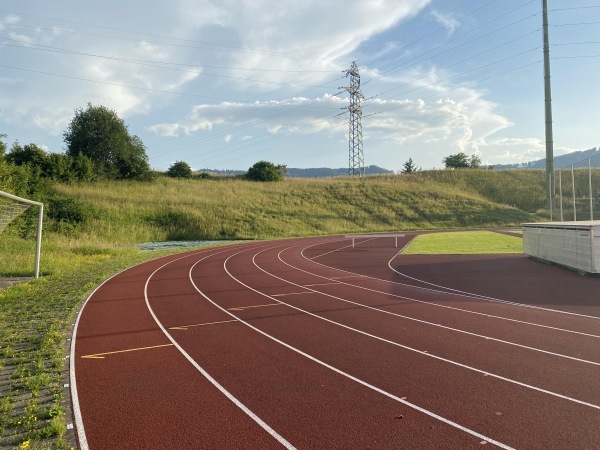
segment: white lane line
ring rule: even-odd
[[[599,317],[566,311],[557,310],[538,306],[525,304],[483,295],[459,290],[436,284],[412,277],[397,270],[392,267],[391,263],[399,254],[398,252],[388,263],[389,268],[396,273],[404,277],[421,283],[450,291],[454,293],[471,296],[483,300],[495,303],[499,303],[545,311],[567,315],[582,317],[589,319],[600,320]],[[419,286],[412,286],[415,287]]]
[[[472,298],[486,300],[490,302],[507,304],[513,306],[543,310],[559,314],[572,315],[595,320],[600,320],[599,317],[546,308],[529,305],[496,298],[474,293],[463,291],[456,291],[456,293],[468,298]],[[359,275],[377,280],[386,282],[397,285],[444,294],[451,294],[448,290],[454,291],[450,288],[436,285],[414,278],[414,280],[435,286],[437,286],[442,289],[446,289],[446,291],[418,286],[409,284],[370,277],[363,275]],[[305,259],[314,263],[330,269],[346,273],[354,273],[348,271],[330,266],[314,261],[304,255],[304,251],[319,244],[315,244],[304,248],[301,252],[301,256]],[[388,263],[388,267],[390,265],[392,260],[396,258],[404,249],[408,244],[395,254]],[[393,271],[403,276],[409,277],[407,275],[397,271],[390,266]]]
[[[108,278],[96,287],[89,295],[80,309],[75,322],[71,339],[69,373],[71,397],[75,426],[80,450],[88,450],[89,448],[82,415],[77,388],[75,361],[75,352],[77,333],[79,322],[85,308],[90,300],[102,286],[114,278],[127,271],[147,263],[146,261],[122,270]],[[211,252],[212,249],[203,249],[192,254],[195,255]]]
[[[188,361],[210,382],[224,395],[233,403],[245,413],[270,435],[286,448],[291,450],[296,448],[278,433],[234,396],[219,383],[188,354],[167,331],[155,314],[149,302],[148,291],[148,286],[153,276],[160,270],[175,261],[172,261],[156,269],[147,279],[144,288],[144,294],[147,308],[157,324],[166,336]],[[213,253],[197,261],[192,267],[206,259],[217,254]],[[236,319],[238,318],[225,309],[219,308],[224,312]],[[225,253],[228,250],[226,250],[218,253]],[[197,289],[192,280],[193,287]]]
[[[514,450],[509,446],[436,414],[419,406],[364,381],[306,353],[272,336],[236,316],[220,306],[198,288],[193,279],[192,272],[197,263],[190,268],[189,275],[189,279],[199,294],[216,307],[228,314],[250,328],[262,335],[310,360],[378,393],[414,409],[464,432],[502,448],[508,450]],[[242,252],[239,252],[228,257],[224,263],[224,269],[231,278],[247,288],[264,296],[270,297],[246,285],[232,275],[227,268],[227,263],[230,258]]]
[[[315,293],[321,294],[337,300],[378,312],[423,324],[440,328],[483,339],[517,347],[553,356],[593,365],[600,366],[600,362],[593,361],[575,357],[521,344],[471,332],[412,317],[360,303],[309,288],[307,288]],[[350,287],[358,288],[386,296],[398,297],[406,299],[405,297],[401,297],[394,294],[353,285],[348,283],[335,283],[346,285]],[[284,261],[280,256],[286,249],[278,253],[278,259],[285,265],[298,271],[314,275]],[[262,268],[255,264],[260,269],[274,277],[296,286],[296,283],[283,279],[263,270]],[[410,300],[417,301],[419,300],[407,299]]]
[[[433,306],[496,319],[517,323],[579,335],[595,338],[600,338],[598,335],[567,329],[560,328],[547,325],[499,316],[441,304],[437,303],[389,293],[388,295],[401,299]],[[360,277],[385,283],[408,287],[416,289],[440,294],[451,295],[459,297],[472,298],[478,299],[481,298],[470,295],[464,295],[406,284],[355,273],[316,262],[312,261],[304,256],[301,250],[301,254],[304,259],[325,268],[349,274],[352,274],[347,277],[328,277],[320,275],[291,266],[304,272],[326,280],[339,280],[343,278],[347,278]],[[382,292],[365,287],[340,281],[340,283],[359,288],[364,290],[382,293]],[[561,313],[563,311],[553,310],[548,311]],[[497,303],[510,303],[501,300]],[[519,304],[511,304],[511,306],[522,306]],[[522,305],[526,307],[529,305]]]
[[[279,258],[282,263],[292,268],[316,277],[322,278],[326,280],[335,280],[340,284],[364,290],[370,292],[374,292],[378,294],[382,294],[403,300],[407,300],[416,303],[420,303],[433,306],[485,317],[513,322],[525,325],[548,329],[565,333],[577,334],[577,335],[600,339],[600,335],[585,333],[581,331],[570,330],[532,322],[527,322],[523,320],[513,319],[506,317],[480,312],[462,308],[458,308],[454,306],[442,305],[438,303],[428,301],[391,293],[386,291],[381,291],[356,284],[349,283],[344,281],[338,281],[344,278],[351,278],[360,277],[384,283],[394,283],[394,282],[372,277],[365,275],[357,275],[345,277],[326,277],[300,268],[286,262]],[[457,295],[450,292],[434,291],[431,289],[425,289],[440,294]],[[329,268],[331,267],[318,263],[314,263]]]
[[[480,369],[424,351],[389,340],[335,321],[286,303],[280,300],[276,300],[291,308],[316,318],[380,341],[432,358],[469,370],[510,383],[578,404],[600,410],[600,406],[570,397],[525,383]],[[268,298],[272,297],[249,286],[233,276],[225,266],[225,269],[230,276],[232,278],[245,287]],[[270,249],[265,249],[254,255],[253,260],[256,267],[264,273],[282,281],[294,284],[266,271],[257,265],[254,258],[259,254]],[[325,293],[320,294],[340,300],[344,299]]]
[[[348,248],[353,248],[353,246],[351,245],[347,245],[325,253],[317,255],[311,258],[306,258],[312,260],[313,260],[320,257]],[[373,239],[367,239],[363,241],[356,243],[356,245],[359,245],[373,240],[376,238],[371,238]],[[318,245],[320,244],[316,244],[314,245]],[[333,241],[336,242],[338,241]]]

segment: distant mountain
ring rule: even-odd
[[[567,154],[554,157],[554,168],[558,169],[574,165],[582,165],[583,162],[587,168],[587,159],[592,157],[591,163],[592,167],[600,167],[600,149],[594,148],[584,151],[578,151]],[[523,163],[499,165],[494,165],[494,170],[521,169],[545,169],[546,165],[545,157],[544,159]]]
[[[284,175],[289,178],[322,178],[331,177],[348,176],[348,168],[339,168],[335,169],[329,168],[288,168],[288,172]],[[199,173],[207,173],[215,175],[233,176],[245,174],[247,171],[239,170],[223,170],[201,169],[194,172]],[[395,173],[391,170],[388,170],[375,165],[372,165],[365,168],[365,175],[384,174],[390,174]]]
[[[286,177],[295,178],[318,178],[331,177],[348,176],[349,168],[339,168],[335,169],[329,168],[309,168],[305,169],[295,168],[289,168]],[[374,165],[365,167],[365,175],[384,174],[390,174],[394,172]]]

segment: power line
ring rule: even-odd
[[[406,64],[416,60],[421,59],[412,65],[414,65],[425,59],[424,56],[451,43],[460,39],[469,34],[494,22],[500,18],[496,18],[481,25],[470,31],[454,38],[429,50],[420,54],[420,55],[409,60],[400,65],[393,67],[392,69],[382,73],[382,74],[367,80],[364,84],[370,83],[372,81],[411,66],[407,66]],[[484,38],[522,22],[530,19],[539,15],[539,13],[537,13],[520,19],[481,36],[479,36],[471,40],[452,47],[434,55],[430,55],[429,58],[444,54]],[[522,5],[501,16],[502,17],[521,8],[526,5]],[[530,3],[534,0],[531,0]]]
[[[167,70],[206,76],[258,83],[282,85],[288,85],[304,87],[318,87],[313,85],[306,85],[295,83],[289,83],[265,80],[237,77],[229,75],[216,74],[199,70],[190,70],[163,66],[161,62],[155,62],[125,58],[114,57],[64,49],[38,44],[34,44],[40,47],[28,47],[16,46],[19,48],[26,48],[32,50],[47,51],[91,57],[139,65],[141,66],[157,68]],[[0,38],[10,41],[22,43],[27,43],[24,41],[17,40],[0,36]],[[327,71],[327,73],[331,73],[335,71]],[[296,71],[288,71],[291,72],[298,72]]]
[[[389,54],[385,55],[386,58],[394,54],[396,54],[404,50],[414,44],[432,35],[449,27],[453,24],[458,22],[459,18],[445,25],[440,27],[429,33],[421,37],[406,44],[400,48],[395,50]],[[492,0],[486,4],[465,15],[461,17],[461,19],[473,14],[478,11],[479,11],[496,2],[498,0]],[[371,61],[371,65],[375,64],[380,61],[384,59],[384,56],[374,61]]]
[[[209,45],[215,47],[222,47],[229,50],[220,50],[223,51],[228,51],[246,53],[258,53],[273,56],[287,57],[291,58],[319,60],[319,58],[301,55],[294,55],[277,52],[266,52],[262,50],[216,43],[192,40],[168,36],[122,29],[113,27],[102,26],[79,22],[24,13],[5,10],[0,9],[1,12],[12,14],[40,18],[49,20],[76,24],[96,28],[122,32],[130,34],[135,34],[173,40],[183,42],[189,42],[204,45]],[[63,32],[78,34],[94,37],[103,37],[113,39],[129,40],[139,42],[137,39],[118,37],[78,32],[71,30],[60,30]],[[39,29],[54,30],[46,27],[19,25],[20,24],[9,24],[12,26]],[[203,47],[192,46],[164,43],[156,43],[163,45],[168,45],[195,48],[205,48]],[[216,48],[209,48],[212,50],[216,50]]]
[[[144,60],[128,58],[110,56],[84,52],[45,45],[11,38],[4,36],[0,36],[0,38],[8,41],[17,42],[23,44],[22,46],[12,45],[12,47],[52,52],[87,56],[126,62],[154,64],[161,64],[175,66],[196,67],[200,64],[181,63],[177,63],[165,61]],[[238,67],[216,66],[201,64],[203,68],[246,71],[267,72],[290,73],[339,73],[341,70],[311,70],[299,69],[293,70],[287,69],[265,68],[250,68]]]

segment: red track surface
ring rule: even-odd
[[[510,448],[600,449],[600,280],[520,256],[398,256],[392,239],[364,239],[353,249],[347,239],[328,237],[248,244],[201,250],[157,260],[129,269],[108,280],[91,295],[78,320],[71,365],[71,381],[80,447],[95,449],[130,448],[158,449],[171,448],[265,449],[286,447],[336,449],[479,448],[483,445]],[[407,234],[400,247],[415,235]]]

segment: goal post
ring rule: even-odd
[[[44,205],[42,203],[23,198],[1,191],[0,192],[0,200],[5,200],[0,202],[0,235],[8,224],[25,211],[32,206],[38,206],[38,220],[36,238],[35,263],[34,276],[35,278],[39,278],[39,274],[41,247],[43,216]]]

